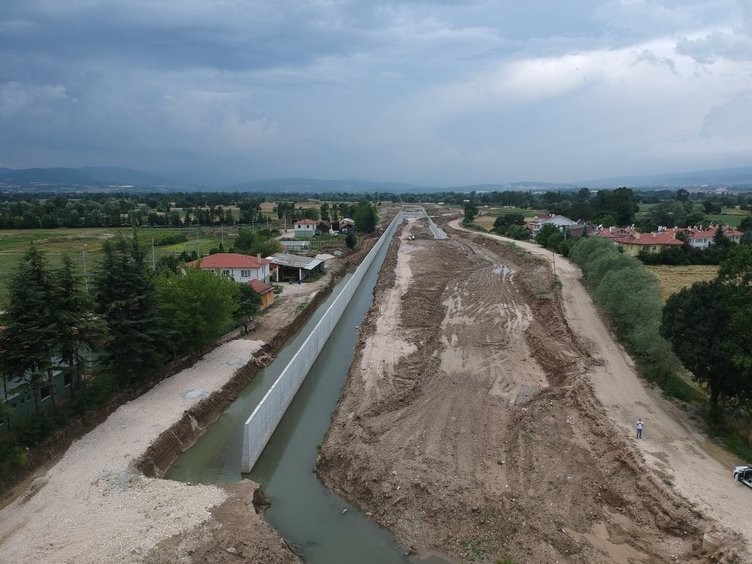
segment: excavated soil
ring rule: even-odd
[[[562,311],[559,288],[547,263],[506,244],[456,232],[448,241],[433,241],[422,221],[411,221],[390,250],[375,292],[375,302],[361,330],[357,353],[316,468],[326,485],[362,507],[418,555],[439,555],[451,561],[578,562],[683,562],[734,561],[737,538],[717,527],[648,468],[630,436],[612,422],[595,395],[585,374],[599,362],[571,330]]]

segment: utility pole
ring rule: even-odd
[[[155,256],[155,248],[154,239],[153,237],[151,241],[152,245],[152,267],[154,273],[156,271]]]
[[[86,252],[87,244],[84,244],[83,255],[83,267],[84,279],[85,291],[88,295],[88,285],[87,262],[87,254]]]

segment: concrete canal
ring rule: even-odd
[[[249,476],[261,484],[272,504],[265,514],[265,519],[290,542],[298,547],[305,561],[315,563],[378,563],[407,562],[402,549],[388,532],[322,485],[313,471],[319,445],[323,440],[352,360],[359,327],[372,303],[372,294],[382,262],[389,246],[385,244],[379,251],[374,261]],[[347,281],[347,277],[336,286],[331,295],[302,329],[280,352],[274,362],[263,370],[197,443],[180,458],[165,477],[171,479],[196,483],[216,483],[237,481],[242,477],[240,473],[244,422],[292,357]]]

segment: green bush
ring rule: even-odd
[[[569,257],[582,268],[585,280],[596,300],[608,314],[617,336],[636,361],[640,374],[645,378],[659,385],[665,394],[686,401],[692,401],[701,398],[701,393],[682,377],[683,369],[671,346],[661,335],[659,329],[662,316],[662,305],[658,280],[636,258],[620,253],[610,240],[603,238],[585,238],[579,240],[571,249]]]

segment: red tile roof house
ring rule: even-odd
[[[264,283],[268,283],[270,279],[270,261],[258,256],[253,256],[236,253],[217,253],[186,264],[187,267],[199,267],[203,270],[210,270],[216,273],[231,277],[238,283],[247,283],[253,280],[258,280]]]
[[[631,235],[612,239],[618,246],[623,248],[625,253],[630,255],[635,256],[642,250],[651,253],[657,253],[664,249],[674,247],[680,247],[685,243],[675,237],[675,231],[664,231],[648,233],[635,233]]]

